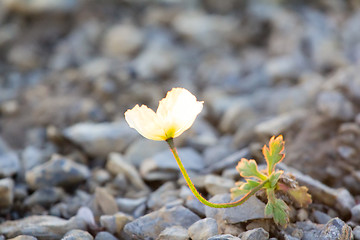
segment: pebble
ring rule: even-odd
[[[315,222],[319,223],[320,224],[325,224],[331,220],[331,217],[327,214],[317,210],[315,210],[312,215],[313,215],[313,216],[315,220]]]
[[[88,122],[79,123],[67,128],[63,132],[64,136],[76,144],[82,147],[86,153],[92,156],[97,157],[106,157],[111,152],[123,152],[135,139],[138,135],[135,130],[131,129],[125,121],[120,122],[116,122],[108,123],[110,122],[100,123],[86,123]]]
[[[45,187],[35,191],[35,192],[25,199],[24,203],[23,204],[28,207],[32,207],[36,205],[40,205],[46,207],[48,207],[53,204],[60,200],[63,195],[64,195],[64,191],[60,188],[52,187]]]
[[[353,231],[354,240],[360,240],[360,226],[356,226],[353,230],[352,233]]]
[[[170,150],[166,150],[155,155],[143,161],[140,167],[140,172],[144,179],[149,181],[160,180],[170,180],[176,178],[179,172],[179,168]],[[192,148],[179,148],[178,151],[179,156],[186,170],[191,171],[201,171],[204,167],[204,162],[202,156]],[[164,173],[164,175],[156,175],[156,173]]]
[[[72,1],[74,0],[54,0],[50,1],[44,0],[37,0],[25,1],[25,2],[21,0],[7,0],[5,1],[4,2],[4,7],[12,11],[13,11],[25,14],[38,14],[46,12],[60,12],[62,13],[71,12],[77,9],[79,2],[78,0]]]
[[[103,228],[109,232],[113,234],[116,234],[120,235],[126,223],[133,221],[133,217],[129,215],[119,212],[113,215],[104,215],[100,217],[100,223]]]
[[[168,44],[160,42],[156,44],[149,44],[137,57],[133,62],[132,66],[140,78],[147,79],[151,79],[159,77],[165,77],[171,74],[175,67],[177,63],[177,54],[172,46],[167,46]]]
[[[304,120],[306,116],[307,112],[304,110],[294,110],[296,111],[287,112],[283,114],[277,116],[261,122],[255,126],[255,133],[259,135],[259,136],[266,137],[276,136],[280,134],[285,132],[297,123]]]
[[[254,228],[256,229],[249,230],[241,234],[240,236],[242,240],[268,240],[269,238],[269,233],[262,228]]]
[[[7,151],[9,152],[4,152],[0,150],[0,177],[10,177],[16,174],[20,171],[20,166],[21,168],[20,161],[18,156],[15,152]]]
[[[207,240],[208,238],[218,234],[218,226],[215,219],[211,218],[205,218],[196,222],[190,226],[188,230],[189,236],[192,240]]]
[[[188,196],[185,201],[185,207],[189,208],[192,211],[201,217],[205,217],[205,205],[200,202],[196,197],[192,195],[192,192],[191,195],[192,196]]]
[[[201,220],[198,216],[186,208],[180,205],[172,207],[164,207],[158,210],[145,215],[125,225],[124,230],[130,237],[143,239],[147,237],[156,239],[161,232],[168,227],[175,226],[181,226],[187,229],[189,227],[196,221]]]
[[[92,240],[94,239],[91,234],[88,233],[88,232],[81,230],[75,229],[66,233],[62,239],[63,240]]]
[[[216,219],[218,223],[223,222],[234,224],[242,222],[245,222],[249,220],[257,219],[261,219],[268,218],[264,216],[265,204],[258,199],[254,196],[252,196],[243,204],[239,206],[232,208],[212,208],[205,206],[206,217]],[[217,203],[224,203],[231,202],[230,194],[219,194],[221,195],[216,195],[209,200],[210,202]]]
[[[136,53],[141,47],[144,41],[143,33],[136,26],[128,24],[118,24],[109,28],[105,33],[103,41],[103,53],[108,56],[112,57],[125,56],[130,56]]]
[[[125,160],[121,154],[117,153],[110,153],[106,165],[106,169],[111,173],[115,175],[120,174],[124,174],[132,185],[138,190],[147,192],[150,190],[149,189],[144,182],[138,172],[136,168]]]
[[[355,205],[355,206],[351,208],[351,220],[356,222],[360,222],[360,204],[359,204]]]
[[[117,240],[119,239],[115,237],[115,236],[108,232],[103,231],[98,233],[97,232],[95,239],[96,240]]]
[[[350,240],[352,237],[352,231],[351,227],[344,223],[341,219],[337,218],[334,218],[329,221],[321,231],[319,235],[321,239],[331,240],[329,239],[343,239]]]
[[[54,154],[49,161],[45,163],[35,167],[30,170],[26,172],[26,181],[30,188],[37,189],[48,186],[72,186],[80,183],[84,181],[90,177],[90,171],[86,165],[80,164],[60,156]]]
[[[143,197],[135,199],[127,198],[116,198],[116,202],[120,211],[125,213],[132,214],[140,205],[145,203],[147,199],[147,197]]]
[[[210,240],[241,240],[241,239],[232,235],[228,234],[223,234],[225,235],[216,235],[209,238],[207,239]]]
[[[13,206],[14,196],[14,183],[13,179],[9,178],[3,178],[5,179],[0,179],[0,209],[6,209],[11,208],[12,204]]]
[[[38,148],[33,146],[27,146],[24,151],[23,151],[21,156],[22,164],[22,166],[26,169],[24,170],[29,170],[34,167],[43,163],[44,163],[45,159],[44,155],[41,149]]]
[[[8,239],[9,240],[36,240],[38,239],[32,236],[26,235],[20,235],[14,238]]]
[[[166,143],[158,141],[149,141],[148,139],[140,138],[138,139],[137,139],[127,148],[125,152],[124,157],[126,161],[135,166],[140,166],[144,159],[148,158],[150,156],[156,155],[157,153],[168,150],[168,147]]]
[[[317,105],[317,109],[325,116],[331,119],[338,120],[347,121],[353,119],[355,115],[354,111],[354,107],[352,103],[348,100],[347,100],[345,96],[338,92],[332,91],[324,91],[319,94],[316,105]]]
[[[155,191],[151,193],[149,198],[147,202],[147,206],[151,209],[158,209],[162,207],[168,203],[172,202],[178,199],[179,197],[179,190],[177,190],[175,184],[172,182],[166,182],[160,187]]]
[[[230,189],[235,186],[235,182],[233,180],[224,178],[216,175],[207,175],[205,178],[205,188],[209,194],[214,195],[226,193],[229,193]]]
[[[106,188],[98,187],[95,190],[95,200],[97,204],[100,208],[102,212],[103,213],[109,215],[116,214],[114,213],[118,212],[118,207],[115,198],[108,192]]]
[[[0,232],[6,236],[7,238],[11,238],[22,234],[25,235],[31,233],[31,235],[41,240],[52,239],[61,239],[61,237],[69,231],[75,229],[83,230],[86,229],[86,225],[81,218],[73,217],[71,219],[67,220],[52,216],[38,216],[34,215],[36,216],[31,216],[20,219],[21,220],[6,221],[0,224]]]
[[[163,230],[159,235],[157,239],[158,240],[169,240],[167,239],[176,240],[187,240],[189,239],[188,230],[183,227],[179,226],[171,226],[173,227],[168,227]]]

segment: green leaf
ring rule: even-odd
[[[288,218],[289,212],[289,208],[283,200],[275,198],[273,201],[268,201],[268,202],[265,207],[265,215],[268,216],[272,216],[274,220],[275,223],[280,225],[284,227],[289,223],[289,216]]]
[[[278,171],[277,171],[274,173],[270,175],[269,179],[270,187],[273,188],[275,187],[280,177],[283,173],[284,172],[280,170]]]
[[[254,188],[258,186],[261,183],[250,179],[247,179],[246,182],[236,182],[236,186],[238,187],[235,187],[230,190],[231,192],[231,198],[233,199],[245,194],[246,194]]]
[[[275,136],[272,137],[269,142],[269,146],[268,148],[265,144],[262,150],[264,156],[266,160],[268,167],[268,175],[271,175],[275,168],[276,164],[277,164],[282,161],[285,156],[285,154],[283,153],[285,141],[284,143],[282,135],[279,135],[279,136],[275,138]]]
[[[267,178],[265,175],[259,172],[258,167],[255,161],[256,160],[248,160],[244,158],[242,158],[240,162],[238,164],[236,168],[242,177],[247,178],[253,177],[258,179],[261,180],[266,180]]]

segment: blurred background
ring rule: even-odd
[[[346,186],[354,193],[360,193],[359,172],[360,118],[358,114],[360,99],[360,2],[356,0],[283,1],[279,0],[185,0],[132,1],[98,0],[1,0],[0,5],[0,130],[3,153],[15,151],[20,162],[34,157],[34,166],[45,161],[54,153],[71,156],[77,161],[101,167],[108,153],[114,151],[122,153],[127,160],[139,166],[146,154],[150,155],[164,149],[163,145],[143,139],[124,122],[123,112],[137,104],[146,104],[154,109],[167,91],[174,87],[185,87],[205,103],[205,108],[193,127],[176,143],[180,146],[189,146],[203,155],[206,166],[210,166],[245,146],[254,157],[259,156],[259,149],[273,135],[284,134],[287,145],[287,163],[332,186]],[[351,168],[343,167],[345,161]],[[342,178],[351,171],[352,175]],[[135,153],[142,152],[142,157]]]

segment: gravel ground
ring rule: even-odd
[[[356,0],[318,0],[314,1],[248,0],[244,1],[188,0],[128,1],[102,0],[2,0],[0,4],[0,239],[32,240],[79,239],[111,240],[116,239],[233,240],[360,239],[360,2]],[[260,196],[255,196],[243,205],[232,209],[212,209],[204,206],[192,196],[165,142],[148,141],[128,126],[124,119],[124,112],[138,103],[154,108],[172,87],[185,87],[204,102],[204,109],[191,128],[175,140],[181,157],[196,186],[204,196],[212,201],[230,201],[229,189],[241,178],[234,168],[241,157],[254,158],[261,167],[265,163],[260,150],[272,135],[284,134],[286,157],[280,168],[295,176],[299,183],[308,187],[314,202],[307,208],[290,205],[290,224],[284,229],[263,214],[265,204]]]

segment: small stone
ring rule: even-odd
[[[235,182],[233,180],[229,179],[228,179],[214,175],[207,175],[205,178],[205,188],[209,194],[210,193],[212,195],[222,194],[224,193],[228,193],[230,189],[231,188],[235,186]]]
[[[36,240],[38,239],[32,236],[26,235],[20,235],[14,238],[8,239],[9,240]]]
[[[64,191],[60,188],[50,187],[43,187],[45,188],[38,189],[25,200],[24,203],[25,206],[31,207],[35,205],[40,205],[45,207],[49,207],[50,205],[55,203],[60,200],[60,198],[64,195]]]
[[[75,229],[66,233],[62,239],[63,240],[92,240],[94,239],[91,234],[88,233],[88,232],[81,230]]]
[[[206,217],[213,218],[217,220],[218,224],[224,221],[228,223],[234,224],[248,221],[248,220],[268,218],[264,216],[265,204],[258,199],[254,196],[252,196],[243,204],[239,206],[232,208],[211,208],[207,206],[205,208]],[[217,203],[224,203],[231,202],[230,194],[219,194],[221,195],[216,195],[209,200],[210,202]],[[236,199],[232,200],[236,202]]]
[[[84,181],[90,177],[90,172],[87,166],[75,162],[60,156],[54,155],[49,161],[43,164],[33,168],[26,172],[26,181],[29,186],[34,189],[38,189],[42,187],[51,186],[72,186],[80,183]]]
[[[351,220],[355,222],[360,222],[360,204],[359,204],[355,205],[355,206],[351,208]]]
[[[0,209],[7,209],[11,207],[13,203],[14,199],[14,181],[10,178],[3,178],[5,179],[0,179]]]
[[[353,119],[355,114],[354,112],[354,108],[351,102],[344,97],[341,93],[333,91],[325,91],[321,93],[320,93],[317,100],[317,107],[320,112],[325,116],[332,119],[338,120],[342,120],[344,121]]]
[[[211,218],[205,218],[196,222],[189,227],[188,232],[191,239],[196,240],[207,240],[208,238],[218,234],[218,226],[215,219]]]
[[[187,228],[200,219],[198,216],[186,208],[180,205],[170,208],[164,207],[159,210],[154,211],[131,222],[125,225],[124,230],[130,237],[142,239],[147,238],[151,238],[156,239],[162,231],[168,227],[175,226],[181,226]]]
[[[11,48],[8,53],[8,61],[15,65],[16,66],[20,69],[25,70],[31,70],[37,68],[38,68],[41,63],[41,60],[39,56],[39,50],[36,46],[32,45],[19,45]]]
[[[129,198],[116,198],[116,200],[119,210],[125,213],[132,214],[137,207],[146,202],[147,198],[146,197],[142,197],[142,198],[133,199]]]
[[[314,218],[317,223],[321,224],[325,224],[331,220],[331,217],[327,214],[317,210],[316,209],[313,213]]]
[[[150,141],[147,139],[140,138],[136,140],[126,149],[124,157],[125,157],[126,161],[138,167],[142,163],[144,159],[148,158],[149,156],[153,156],[160,152],[162,152],[168,150],[168,146],[164,142],[154,141]]]
[[[188,196],[185,201],[185,207],[189,208],[192,211],[201,217],[205,217],[205,205],[200,202],[197,198],[192,195],[190,196]]]
[[[20,161],[16,153],[14,152],[9,151],[7,152],[2,152],[0,149],[0,177],[10,177],[14,175],[20,171]]]
[[[260,136],[264,136],[266,137],[271,136],[278,135],[284,132],[293,126],[297,123],[305,119],[307,112],[304,110],[294,110],[296,111],[287,112],[285,113],[270,119],[261,122],[255,126],[255,132]]]
[[[24,166],[25,170],[29,170],[34,167],[43,163],[44,163],[45,159],[43,154],[42,152],[39,148],[31,146],[27,146],[23,152],[22,153],[22,165]]]
[[[354,240],[360,240],[360,226],[356,226],[353,230],[352,233],[353,231]]]
[[[304,209],[299,209],[297,213],[297,217],[296,215],[298,221],[304,221],[308,219],[308,212]]]
[[[144,38],[142,33],[139,29],[132,25],[128,24],[119,24],[114,26],[113,26],[106,31],[103,42],[103,51],[105,55],[113,57],[124,56],[130,56],[137,52],[140,48],[144,42]]]
[[[77,229],[82,230],[86,229],[86,225],[81,218],[73,217],[71,219],[67,220],[52,216],[38,216],[34,216],[26,217],[22,219],[18,220],[10,221],[6,221],[0,224],[0,232],[6,236],[7,238],[11,238],[22,234],[25,235],[30,234],[35,237],[41,239],[60,239],[69,231],[73,229]]]
[[[115,199],[105,188],[97,187],[95,190],[95,199],[96,203],[100,206],[100,208],[104,214],[111,215],[116,213],[117,211],[118,213],[118,207]]]
[[[172,182],[166,182],[154,192],[152,192],[148,200],[147,204],[150,209],[158,209],[162,207],[168,203],[172,202],[178,199],[179,197],[179,190],[177,190],[175,184]]]
[[[242,240],[268,240],[269,238],[269,233],[262,228],[258,228],[250,230],[249,230],[241,234],[241,236],[240,236]]]
[[[133,217],[129,215],[119,212],[117,213],[113,215],[104,215],[100,217],[100,222],[102,227],[103,227],[109,232],[113,234],[120,234],[122,231],[126,223],[133,221]]]
[[[94,180],[101,185],[102,185],[107,182],[111,179],[111,176],[109,172],[104,169],[100,169],[98,168],[93,170],[92,175]]]
[[[71,12],[77,9],[77,7],[80,1],[76,0],[63,0],[65,1],[59,0],[42,0],[32,1],[12,0],[7,0],[5,1],[4,2],[4,7],[8,9],[9,10],[25,14],[38,14],[46,12],[55,12],[62,13]]]
[[[118,240],[118,238],[117,238],[110,233],[108,232],[103,231],[98,233],[97,234],[95,238],[95,240]]]
[[[229,234],[224,234],[226,235],[216,235],[209,238],[207,239],[210,240],[242,240],[239,238]]]
[[[171,226],[173,227],[168,227],[161,232],[157,239],[158,240],[169,240],[167,239],[176,240],[187,240],[189,239],[188,230],[187,231],[184,227],[178,226]]]
[[[82,147],[86,153],[92,156],[97,157],[106,157],[111,152],[122,152],[132,143],[134,139],[138,136],[135,130],[131,129],[126,122],[122,121],[123,122],[103,123],[79,123],[65,129],[63,133],[66,138]]]
[[[352,231],[351,227],[344,223],[341,219],[337,218],[334,218],[329,221],[321,231],[319,236],[320,238],[325,240],[338,239],[348,239],[350,240],[352,237]]]
[[[106,166],[107,170],[111,173],[115,175],[118,174],[124,174],[132,185],[139,190],[145,191],[149,191],[149,189],[143,181],[135,167],[124,160],[123,156],[118,153],[110,153]]]
[[[169,180],[174,179],[178,175],[179,169],[177,164],[173,157],[171,151],[167,150],[159,153],[152,157],[147,159],[141,164],[140,168],[140,172],[144,179],[149,180]],[[204,164],[202,156],[192,148],[179,148],[178,152],[184,166],[187,170],[198,171],[202,170],[204,168]],[[164,178],[159,178],[153,173],[165,173]]]

